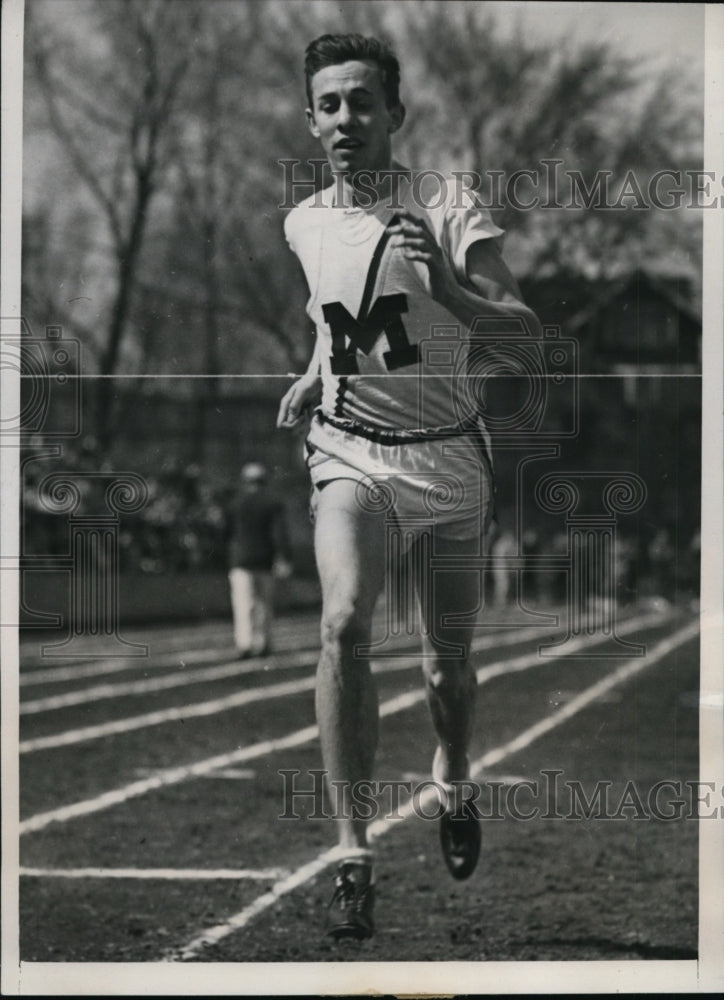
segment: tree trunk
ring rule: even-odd
[[[137,265],[142,243],[148,208],[153,189],[149,171],[144,168],[136,171],[136,200],[128,238],[123,245],[118,247],[118,286],[111,314],[108,343],[101,357],[99,386],[96,396],[96,436],[99,454],[107,454],[111,441],[111,429],[113,413],[114,393],[113,376],[116,370],[120,345],[127,320],[136,278]]]

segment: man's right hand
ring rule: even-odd
[[[318,401],[321,390],[321,377],[315,376],[311,379],[304,376],[293,383],[281,400],[277,417],[277,428],[292,429],[298,427],[307,417],[309,409]]]

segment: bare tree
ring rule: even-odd
[[[39,198],[29,206],[26,222],[36,258],[25,274],[27,295],[41,311],[56,311],[94,349],[99,374],[111,376],[123,369],[209,376],[195,382],[197,454],[202,455],[206,414],[214,402],[219,375],[301,370],[311,350],[303,278],[283,238],[281,204],[288,203],[281,161],[298,160],[295,176],[305,177],[305,161],[321,155],[304,126],[303,54],[307,41],[324,32],[353,30],[387,36],[401,56],[407,122],[396,142],[409,166],[497,171],[505,177],[558,159],[564,170],[577,170],[589,188],[601,169],[619,178],[632,168],[643,184],[656,169],[698,167],[701,119],[680,76],[643,69],[605,45],[547,41],[501,30],[494,4],[330,2],[161,0],[28,0],[27,127],[33,140],[45,130],[67,165],[62,199]],[[688,212],[519,211],[508,203],[496,216],[508,231],[509,258],[519,276],[607,275],[676,250],[697,259],[698,221]],[[112,379],[104,378],[97,409],[99,439],[108,441]],[[83,294],[93,299],[93,320],[61,290],[74,282],[74,271],[83,273]],[[58,177],[59,165],[47,158],[45,178]],[[61,22],[61,12],[73,14],[72,28]],[[62,243],[55,235],[62,211]]]
[[[104,5],[93,5],[85,8],[90,21],[91,50],[83,52],[63,37],[42,7],[28,10],[28,53],[50,126],[91,198],[111,240],[115,289],[108,309],[106,335],[99,355],[100,382],[97,395],[96,430],[100,449],[107,448],[113,395],[109,377],[115,374],[137,279],[139,261],[153,198],[164,182],[169,166],[168,150],[183,87],[194,52],[194,28],[199,14],[196,3],[170,4],[160,0],[125,0]]]
[[[416,109],[410,122],[418,151],[426,157],[425,166],[444,148],[455,151],[461,166],[488,177],[495,170],[505,183],[522,170],[537,171],[539,181],[536,191],[542,204],[554,196],[553,179],[576,171],[586,196],[608,171],[611,202],[625,189],[627,176],[644,191],[655,171],[699,166],[702,138],[701,100],[690,80],[613,50],[606,40],[587,42],[541,40],[517,30],[503,34],[493,6],[443,3],[432,0],[413,11],[401,6],[395,31],[413,53],[413,81]],[[567,211],[557,209],[523,210],[504,197],[496,219],[505,228],[526,238],[526,269],[537,274],[556,274],[563,270],[607,276],[630,267],[656,241],[651,234],[668,228],[667,211],[627,212],[636,201],[637,189],[616,211],[602,211],[580,199]],[[690,249],[696,245],[699,236],[693,230],[680,236]],[[570,201],[570,185],[558,195],[561,205]],[[530,197],[524,182],[520,187],[522,203]],[[665,254],[670,241],[661,239],[658,253]],[[495,206],[497,199],[490,189],[484,193]]]

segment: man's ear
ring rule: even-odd
[[[320,134],[312,109],[308,108],[305,111],[308,127],[313,136],[319,140]]]
[[[401,103],[399,103],[388,110],[388,115],[389,119],[388,126],[388,132],[391,134],[399,130],[404,122],[406,114],[406,107]]]

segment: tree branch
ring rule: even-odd
[[[115,204],[106,193],[98,177],[91,169],[86,158],[76,142],[75,138],[66,124],[57,105],[53,84],[48,71],[44,56],[36,51],[35,60],[42,93],[50,118],[51,126],[65,148],[78,174],[84,181],[105,212],[115,241],[119,246],[122,241],[120,222]]]

